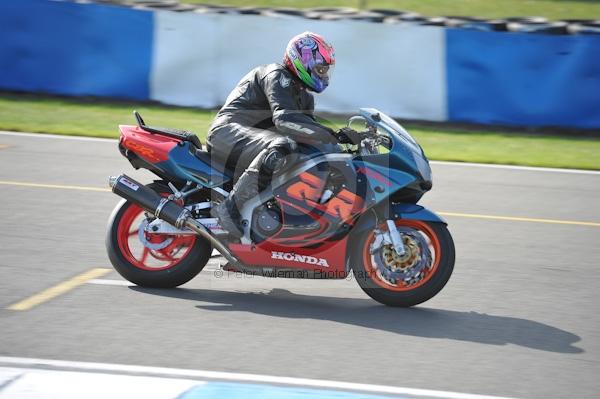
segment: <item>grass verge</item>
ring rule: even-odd
[[[185,3],[206,3],[219,5],[242,6],[310,8],[315,7],[347,7],[373,9],[381,8],[394,9],[415,12],[429,16],[473,16],[487,18],[500,18],[520,16],[540,16],[552,19],[600,19],[600,2],[596,0],[504,0],[500,1],[486,0],[352,0],[256,0],[249,2],[245,0],[179,0]]]
[[[118,124],[135,124],[132,114],[132,109],[137,109],[144,117],[147,123],[158,126],[181,128],[194,131],[203,141],[215,111],[123,102],[104,102],[57,98],[39,98],[28,95],[6,95],[0,95],[0,130],[5,130],[101,137],[118,137]],[[538,134],[479,131],[406,125],[406,127],[422,146],[430,159],[454,161],[507,164],[549,167],[588,169],[600,170],[600,138],[590,137],[574,137]],[[339,120],[333,123],[341,126],[343,121]]]

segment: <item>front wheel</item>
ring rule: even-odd
[[[109,221],[106,241],[106,245],[109,258],[115,269],[126,279],[142,287],[163,288],[173,288],[188,282],[200,272],[209,260],[212,250],[210,243],[203,238],[193,235],[179,235],[153,234],[145,228],[154,218],[146,213],[141,207],[123,199],[115,209]],[[164,196],[168,195],[168,188],[161,184],[153,183],[148,186]]]
[[[409,307],[425,302],[437,294],[446,284],[452,273],[455,260],[455,252],[453,240],[446,226],[439,223],[400,219],[395,222],[404,244],[405,254],[399,255],[389,241],[384,239],[387,229],[385,222],[371,231],[367,231],[359,234],[351,251],[351,267],[359,285],[371,298],[385,305],[399,307]]]

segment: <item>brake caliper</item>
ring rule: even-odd
[[[165,238],[163,241],[153,243],[148,239],[147,234],[152,234],[153,232],[151,228],[149,228],[150,223],[146,217],[141,223],[139,227],[138,234],[139,239],[145,247],[155,251],[163,249],[170,245],[173,241],[173,238],[171,237],[166,238],[166,236],[162,236]]]
[[[419,281],[423,276],[423,272],[426,267],[430,267],[432,261],[431,252],[424,237],[412,228],[397,228],[402,241],[404,253],[400,254],[396,251],[388,232],[383,232],[380,230],[375,230],[375,240],[371,246],[370,251],[374,258],[375,264],[379,273],[388,281],[392,284],[396,284],[402,282],[407,285],[411,285]]]

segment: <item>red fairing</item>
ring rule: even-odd
[[[285,246],[296,245],[300,242],[306,246],[320,243],[324,240],[321,238],[315,238],[329,227],[329,222],[324,218],[318,214],[312,211],[304,209],[285,200],[279,199],[278,201],[283,211],[283,222],[285,225],[286,219],[286,211],[288,207],[300,211],[305,211],[313,220],[317,221],[320,226],[319,229],[311,231],[306,234],[300,234],[289,237],[285,237],[285,228],[281,229],[275,234],[268,239],[271,243]]]
[[[325,243],[321,246],[317,248],[299,248],[278,246],[267,241],[256,245],[229,244],[229,248],[235,256],[245,264],[252,266],[269,266],[285,268],[293,268],[320,272],[341,278],[345,277],[345,266],[347,238],[338,241]]]
[[[121,125],[119,127],[121,134],[120,143],[127,149],[133,152],[150,163],[157,163],[165,161],[169,158],[169,153],[180,141],[176,139],[160,135],[148,133],[137,126]]]

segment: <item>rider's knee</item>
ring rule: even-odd
[[[279,151],[285,155],[292,153],[297,149],[297,143],[292,139],[287,137],[281,136],[270,142],[268,148]]]
[[[284,168],[290,155],[293,154],[297,147],[297,144],[292,140],[285,137],[275,139],[271,142],[265,154],[262,164],[262,171],[267,174],[272,174],[277,172]]]
[[[281,151],[277,149],[272,149],[267,153],[262,165],[262,172],[266,174],[270,175],[277,172],[282,169],[285,164],[285,159],[286,155]]]

